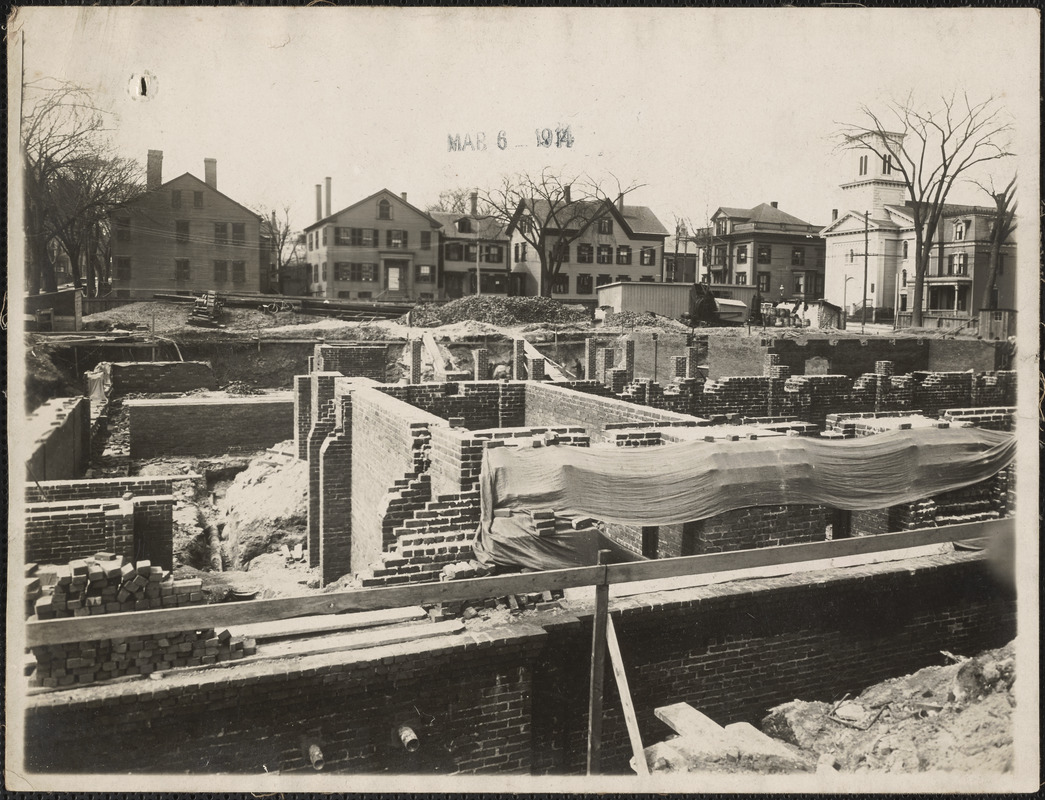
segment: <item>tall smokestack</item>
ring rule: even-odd
[[[325,216],[329,217],[331,214],[331,178],[326,176],[325,181]]]
[[[319,183],[315,185],[316,193],[316,220],[318,221],[323,218],[322,209],[322,187]]]
[[[472,192],[470,195],[470,202],[471,214],[473,217],[478,216],[477,211],[477,192]]]
[[[838,217],[838,209],[832,209],[832,222],[837,221]]]
[[[147,156],[147,190],[157,190],[162,183],[162,168],[163,152],[160,150],[155,150],[149,149]]]
[[[205,174],[205,183],[211,188],[216,190],[216,159],[212,158],[204,158]]]

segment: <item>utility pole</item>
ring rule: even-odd
[[[863,296],[861,322],[861,333],[864,333],[866,318],[866,309],[868,288],[869,228],[869,212],[865,210],[864,241],[864,264],[863,287]]]

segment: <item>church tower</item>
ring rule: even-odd
[[[845,191],[845,208],[860,212],[869,211],[872,218],[883,217],[882,208],[886,205],[903,205],[908,198],[902,175],[897,169],[895,157],[881,157],[870,149],[855,148],[847,152],[852,171],[850,181],[842,184],[841,188]],[[883,138],[889,142],[889,148],[898,153],[903,143],[904,135],[899,133],[883,133],[869,132],[858,138],[867,141],[868,147],[873,147],[880,152],[885,152]]]

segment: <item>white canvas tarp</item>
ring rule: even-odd
[[[647,526],[677,524],[706,518],[739,508],[762,505],[819,504],[853,511],[885,508],[980,482],[1010,465],[1015,453],[1015,438],[1012,434],[974,428],[897,430],[852,440],[830,440],[802,437],[684,443],[637,449],[585,448],[558,446],[528,449],[498,448],[485,450],[481,476],[482,536],[490,536],[494,509],[549,510],[621,524]]]

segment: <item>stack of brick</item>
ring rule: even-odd
[[[531,514],[534,528],[538,536],[545,536],[554,535],[555,531],[555,515],[553,511],[533,511]]]
[[[546,379],[545,364],[545,359],[541,357],[534,357],[529,360],[529,370],[528,375],[530,380],[538,381],[542,381]]]
[[[913,376],[915,380],[913,391],[913,404],[931,414],[938,414],[941,410],[953,407],[965,407],[971,404],[974,376],[972,372],[914,372]]]
[[[941,412],[942,418],[956,425],[972,425],[986,429],[1004,431],[1011,431],[1015,429],[1015,406],[1002,407],[973,408],[965,409],[946,409]]]
[[[180,667],[197,667],[256,654],[255,640],[231,636],[227,630],[198,630],[155,634],[146,636],[114,637],[106,639],[32,647],[36,665],[31,680],[35,685],[56,688],[87,684],[127,676],[144,676]]]
[[[484,348],[473,350],[474,381],[484,381],[490,379],[489,351]]]
[[[894,412],[868,412],[828,414],[825,418],[825,433],[838,434],[824,438],[853,438],[871,435],[891,430],[904,430],[916,427],[939,427],[938,421],[925,416],[918,411],[898,411]]]
[[[35,603],[35,617],[40,620],[182,606],[203,603],[202,584],[200,579],[175,580],[170,572],[143,559],[135,563],[108,553],[98,553],[94,557],[74,560],[65,565],[42,568],[39,572],[43,592]]]

